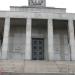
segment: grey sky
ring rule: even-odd
[[[67,10],[67,12],[74,13],[75,13],[75,0],[46,0],[46,3],[47,7],[53,7],[62,8],[66,8]],[[28,0],[1,0],[0,3],[0,10],[9,10],[9,6],[24,6],[28,5]]]

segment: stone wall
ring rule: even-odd
[[[75,73],[75,61],[70,61],[72,62],[68,61],[30,61],[16,60],[0,60],[0,72],[6,72],[19,73]]]

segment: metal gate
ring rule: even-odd
[[[44,60],[44,39],[42,38],[33,38],[32,41],[32,60]]]

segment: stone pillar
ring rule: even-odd
[[[74,45],[75,47],[74,42],[74,29],[73,20],[70,19],[68,22],[68,26],[69,38],[70,45],[71,53],[71,60],[75,60],[75,49]]]
[[[8,45],[9,41],[9,37],[10,25],[10,18],[8,17],[5,18],[4,31],[3,39],[2,50],[2,59],[6,59],[7,57]]]
[[[53,26],[52,19],[48,19],[48,59],[50,60],[54,60],[54,56],[53,43]]]
[[[26,25],[26,42],[25,55],[25,59],[27,60],[31,60],[32,56],[31,55],[31,19],[29,18],[27,18]]]

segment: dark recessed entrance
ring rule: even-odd
[[[32,60],[44,60],[44,39],[42,38],[32,38]]]

